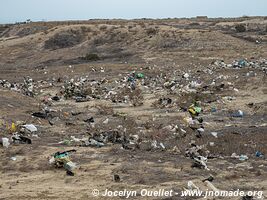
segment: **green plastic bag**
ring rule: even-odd
[[[202,109],[199,107],[195,106],[194,109],[196,112],[197,113],[201,113]]]
[[[144,74],[143,73],[139,73],[135,76],[138,78],[144,78]]]

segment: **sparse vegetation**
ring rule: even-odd
[[[146,33],[149,35],[156,35],[158,31],[156,28],[151,28],[153,27],[146,29]]]
[[[89,61],[95,61],[100,60],[100,58],[97,54],[93,53],[87,53],[83,58],[84,60]]]
[[[190,23],[190,26],[197,26],[201,25],[197,22],[192,22],[194,23]]]
[[[102,25],[98,28],[102,31],[103,31],[107,30],[107,26],[106,25]]]
[[[83,33],[87,33],[92,31],[91,27],[83,26],[81,26],[81,30]]]
[[[245,32],[246,30],[246,29],[245,25],[241,24],[239,24],[235,26],[235,30],[238,32]]]
[[[44,44],[45,49],[53,49],[53,50],[57,49],[70,47],[74,46],[78,44],[82,41],[83,38],[81,34],[78,32],[74,30],[69,30],[71,31],[57,33],[52,37],[46,41],[45,42],[45,46]]]

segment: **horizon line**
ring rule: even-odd
[[[9,25],[24,24],[28,22],[29,23],[36,23],[45,22],[49,23],[54,22],[63,22],[80,21],[103,20],[111,20],[109,21],[116,20],[128,21],[149,20],[164,20],[183,19],[191,19],[198,18],[215,19],[227,19],[250,18],[262,18],[267,17],[267,15],[244,15],[240,16],[218,17],[210,17],[206,15],[195,15],[197,16],[185,17],[175,17],[157,18],[149,17],[131,18],[98,18],[80,19],[71,19],[47,20],[48,19],[35,20],[27,19],[23,21],[18,21],[6,23],[4,22],[0,22],[0,25]]]

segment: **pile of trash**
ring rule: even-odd
[[[52,165],[53,165],[57,168],[64,168],[66,170],[66,174],[70,176],[74,176],[75,175],[73,171],[73,170],[77,168],[77,167],[76,163],[72,162],[70,158],[70,153],[75,152],[77,151],[74,149],[72,150],[70,150],[62,152],[57,152],[51,156],[50,161],[49,159],[49,164]]]
[[[11,83],[6,80],[0,80],[0,85],[5,88],[7,88],[11,90],[17,91],[21,91],[19,89],[19,84],[15,83]]]
[[[176,104],[173,100],[172,98],[165,97],[161,97],[163,98],[160,98],[155,102],[153,104],[154,107],[159,108],[168,108],[175,107],[176,105]]]
[[[28,137],[31,136],[38,137],[37,132],[38,131],[36,126],[32,124],[16,125],[14,124],[16,123],[12,123],[11,127],[9,130],[11,134],[11,136],[10,138],[6,137],[2,137],[1,141],[0,142],[2,143],[3,147],[8,148],[11,143],[14,144],[32,144],[32,140]]]
[[[204,145],[200,146],[195,144],[195,141],[191,141],[190,144],[191,147],[186,150],[185,153],[186,157],[188,157],[192,159],[193,161],[192,167],[196,167],[202,169],[210,170],[207,166],[207,158],[210,152],[207,150],[203,150],[205,149]]]
[[[74,79],[69,80],[71,81],[66,81],[64,85],[63,87],[62,85],[62,92],[60,93],[63,93],[65,98],[71,98],[75,96],[76,97],[82,97],[86,98],[86,96],[84,94],[84,86],[86,79],[87,78],[81,78],[80,80],[76,81],[74,81]]]
[[[60,144],[74,144],[80,146],[86,146],[97,147],[99,148],[104,146],[110,143],[113,144],[121,144],[123,145],[129,143],[129,138],[126,137],[124,133],[120,132],[119,131],[115,129],[116,130],[111,130],[99,132],[92,134],[88,137],[85,137],[80,139],[75,137],[76,136],[71,136],[70,138],[60,142]]]
[[[249,61],[246,59],[239,59],[241,60],[236,60],[229,64],[227,64],[222,60],[218,60],[214,62],[213,61],[213,65],[218,66],[216,67],[229,68],[245,68],[245,67],[249,68],[262,69],[263,71],[267,73],[267,61],[266,59],[262,59],[255,61]]]
[[[204,132],[205,130],[204,131],[203,119],[200,115],[202,111],[202,109],[199,105],[199,101],[198,103],[197,101],[190,106],[189,105],[188,111],[191,117],[184,118],[185,121],[192,130],[195,131],[196,137],[200,138]]]
[[[99,81],[93,80],[90,81],[86,78],[81,77],[76,81],[73,79],[68,80],[70,81],[66,81],[60,92],[66,99],[71,99],[69,98],[75,99],[76,102],[84,102],[89,101],[95,99],[105,99],[109,95],[112,90],[109,86],[109,88],[105,87],[106,80],[105,78]]]
[[[25,77],[23,83],[11,83],[6,80],[0,80],[0,85],[5,88],[15,91],[20,92],[27,96],[33,97],[37,95],[39,93],[36,90],[37,87],[36,86],[33,79],[29,77]]]
[[[32,113],[32,116],[37,118],[44,119],[48,120],[48,121],[50,125],[54,125],[55,123],[55,122],[59,121],[59,120],[64,118],[64,112],[63,112],[60,110],[51,109],[50,107],[45,105],[42,109],[41,111],[35,112]]]
[[[34,97],[37,94],[34,87],[34,82],[32,78],[28,77],[26,77],[25,79],[24,77],[24,82],[21,88],[22,89],[22,93],[28,96]]]

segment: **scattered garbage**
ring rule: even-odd
[[[264,156],[264,154],[259,151],[256,151],[256,152],[255,156],[259,158],[263,158]]]
[[[83,121],[89,123],[94,123],[95,121],[93,117],[90,117],[86,119]]]
[[[209,153],[208,151],[202,151],[204,150],[204,146],[203,145],[201,146],[195,144],[195,141],[191,141],[190,143],[191,147],[185,151],[186,155],[186,156],[191,158],[193,161],[192,168],[198,168],[203,169],[210,170],[207,166],[207,158],[208,157],[204,156],[204,152],[207,156]]]
[[[238,61],[237,64],[238,65],[234,65],[234,67],[237,66],[238,67],[243,67],[247,66],[247,61],[243,59],[242,59]]]
[[[145,77],[143,73],[137,73],[136,76],[137,79],[140,79]]]
[[[171,98],[163,97],[164,98],[160,98],[155,102],[152,104],[156,107],[163,108],[169,108],[174,106],[173,100]]]
[[[12,161],[16,161],[18,159],[16,157],[12,157],[10,158]]]
[[[253,196],[245,195],[247,196],[243,196],[242,199],[243,200],[253,200],[254,199]]]
[[[61,98],[57,95],[55,97],[54,95],[51,99],[54,101],[60,101]]]
[[[109,120],[108,118],[104,120],[103,123],[104,124],[108,124]]]
[[[36,95],[37,94],[35,90],[34,83],[33,79],[29,77],[26,77],[24,80],[24,82],[21,88],[23,93],[24,94],[28,96],[31,96],[32,97]]]
[[[240,117],[241,119],[244,115],[243,111],[239,110],[236,111],[231,114],[232,117],[238,117],[236,118]]]
[[[19,144],[32,144],[32,140],[29,138],[18,134],[14,134],[12,137],[13,142]]]
[[[200,191],[199,187],[196,186],[192,181],[188,181],[188,184],[187,185],[189,190],[191,191],[196,190],[196,191]]]
[[[216,138],[218,138],[218,133],[216,132],[211,132],[210,134]]]
[[[12,133],[16,132],[17,128],[14,122],[12,122],[10,132]]]
[[[116,182],[120,182],[121,180],[119,175],[118,174],[114,174],[113,176],[113,180]]]
[[[202,182],[208,181],[211,182],[215,179],[214,178],[213,176],[209,176],[208,178],[202,180]]]
[[[4,137],[2,139],[2,143],[3,147],[8,148],[10,144],[9,141],[9,139]]]
[[[216,66],[224,68],[246,68],[263,69],[264,72],[264,70],[266,65],[266,61],[265,59],[261,59],[256,61],[251,61],[244,59],[239,59],[241,60],[234,61],[231,63],[227,64],[222,61],[215,61],[213,64]]]
[[[66,173],[68,176],[74,176],[74,173],[71,171],[67,170]]]
[[[204,128],[200,127],[202,128],[198,128],[197,130],[200,134],[204,132],[205,131]]]
[[[90,146],[94,146],[99,148],[104,146],[104,143],[96,141],[95,139],[90,138],[88,141],[87,145]]]
[[[215,146],[215,143],[213,142],[209,142],[209,144],[211,147]]]
[[[217,108],[213,106],[212,108],[211,106],[211,111],[212,113],[217,112]]]
[[[90,101],[90,97],[81,96],[78,96],[74,97],[75,101],[78,102],[85,102]]]
[[[67,171],[71,171],[75,169],[76,168],[76,164],[70,161],[68,162],[64,165],[64,167]]]
[[[248,156],[246,155],[241,154],[240,156],[235,153],[234,152],[231,156],[231,158],[235,158],[241,160],[239,161],[243,161],[248,160]]]
[[[162,149],[166,149],[166,148],[163,143],[158,144],[160,145]]]
[[[264,67],[267,63],[252,63],[247,60],[244,59],[228,64],[223,61],[217,61],[207,68],[194,74],[190,69],[187,73],[181,70],[170,72],[159,71],[160,73],[140,73],[121,74],[110,78],[101,77],[101,80],[91,76],[70,78],[67,76],[58,80],[60,89],[55,96],[46,93],[41,98],[40,112],[31,113],[34,118],[26,121],[30,124],[18,125],[14,122],[9,129],[14,134],[10,137],[15,144],[32,144],[30,137],[36,136],[39,126],[29,123],[34,123],[43,126],[43,119],[47,119],[51,126],[57,122],[68,126],[69,130],[78,135],[71,136],[62,129],[60,146],[66,145],[70,146],[95,147],[100,148],[106,146],[117,144],[121,145],[120,151],[129,150],[129,151],[140,150],[155,151],[159,150],[164,151],[168,150],[180,155],[185,149],[185,156],[190,158],[193,168],[209,170],[208,161],[217,156],[210,153],[207,149],[211,151],[221,146],[221,137],[217,140],[219,133],[209,130],[218,130],[222,127],[227,127],[229,120],[235,121],[230,117],[242,118],[245,113],[241,110],[229,111],[228,107],[224,108],[225,103],[230,104],[237,97],[227,95],[238,95],[237,91],[242,91],[241,85],[235,85],[234,80],[240,78],[240,74],[220,74],[216,76],[212,75],[218,67],[227,68],[236,68],[233,70],[240,70],[247,67],[256,68],[256,64]],[[70,160],[70,153],[76,150],[54,153],[48,162],[59,168],[65,168],[67,176],[74,176],[74,171],[78,166]],[[157,108],[163,108],[152,115],[146,114],[131,121],[136,110],[124,110],[123,106],[133,106],[142,105],[143,93],[148,100]],[[6,81],[0,81],[0,84],[17,90],[29,96],[35,96],[39,85],[30,78],[26,78],[23,84],[13,84]],[[83,108],[83,102],[90,101],[95,99],[99,100],[100,104],[108,102],[108,106],[112,105],[107,113],[101,106],[96,106],[89,102]],[[211,182],[215,179],[211,176],[202,181],[212,190],[219,191]],[[238,155],[233,153],[231,157],[243,161],[248,160],[248,155]],[[193,138],[197,141],[191,141],[190,146],[187,150],[180,144]],[[190,180],[187,185],[190,190],[200,189]],[[254,71],[247,73],[250,69],[242,72],[246,78],[254,76]],[[7,148],[10,144],[8,138],[2,138],[2,145]],[[212,78],[202,80],[198,74],[203,73]],[[116,174],[112,176],[115,182],[121,182],[120,176]],[[259,158],[264,158],[263,152],[257,151],[254,155]],[[166,120],[166,113],[175,113],[170,120]],[[180,118],[176,114],[181,111],[181,118],[185,121],[180,123]],[[214,126],[214,122],[220,122],[220,128]],[[205,137],[205,131],[215,138]],[[140,108],[137,112],[147,109],[146,105]],[[105,75],[107,71],[102,68],[99,70]],[[70,106],[62,107],[61,102],[65,103]],[[201,137],[205,140],[204,146],[195,143],[203,144]],[[47,83],[52,85],[57,81],[56,80]],[[75,108],[76,103],[79,102],[79,109]],[[157,162],[163,162],[163,158],[159,158]],[[93,73],[100,71],[92,68]],[[52,111],[54,105],[58,110]],[[250,109],[254,109],[254,105],[250,105]],[[206,142],[205,138],[212,139]],[[16,157],[9,158],[15,161]],[[63,83],[62,79],[67,80]]]
[[[192,167],[196,167],[201,169],[205,169],[209,171],[210,169],[208,168],[206,162],[207,164],[207,158],[202,156],[198,156],[193,158],[194,159],[194,163],[193,163]]]
[[[195,103],[191,105],[188,110],[192,117],[193,118],[197,116],[201,113],[202,110],[201,107],[199,107],[198,103]]]
[[[188,79],[190,75],[187,73],[186,73],[182,76],[187,79]]]
[[[0,80],[0,84],[2,87],[10,89],[10,90],[19,92],[23,93],[23,94],[28,96],[33,97],[37,94],[36,87],[33,79],[29,77],[25,77],[23,83],[11,83],[6,80]]]
[[[76,165],[76,164],[71,161],[69,155],[71,153],[77,151],[74,149],[72,150],[70,150],[62,152],[57,152],[54,154],[53,154],[52,158],[50,158],[49,162],[52,166],[52,164],[57,168],[64,168],[66,170],[66,174],[72,176],[74,176],[73,170],[78,167]]]
[[[25,128],[32,133],[37,132],[37,129],[35,125],[31,124],[25,124],[27,125],[23,125],[21,126]]]
[[[32,116],[40,118],[45,119],[47,118],[47,114],[42,112],[34,112],[36,113],[32,113]]]

